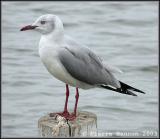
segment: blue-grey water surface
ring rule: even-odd
[[[42,64],[38,54],[38,46],[40,34],[31,31],[23,32],[19,31],[22,26],[33,23],[35,19],[41,15],[49,13],[58,15],[64,23],[65,33],[71,36],[81,43],[89,47],[106,62],[121,69],[123,74],[114,73],[118,79],[146,92],[146,94],[140,94],[136,97],[116,93],[108,90],[100,89],[80,90],[79,111],[89,111],[97,114],[98,128],[98,132],[101,134],[110,132],[115,133],[120,130],[122,133],[131,132],[138,132],[140,137],[145,136],[155,137],[158,133],[158,2],[3,2],[2,5],[2,137],[39,137],[37,123],[39,118],[51,112],[62,111],[65,98],[65,84],[51,76]],[[72,86],[69,102],[69,109],[73,110],[75,99],[75,90]]]

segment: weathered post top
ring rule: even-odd
[[[43,137],[86,137],[97,136],[97,116],[94,114],[90,112],[82,111],[84,112],[78,112],[76,120],[72,121],[68,121],[64,118],[60,116],[59,115],[54,117],[50,117],[49,114],[40,118],[38,121],[38,127],[40,131],[40,136]]]

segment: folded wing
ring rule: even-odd
[[[106,70],[101,61],[94,53],[87,48],[83,47],[79,48],[78,47],[74,47],[68,46],[70,47],[65,46],[67,47],[61,47],[63,48],[59,49],[59,58],[61,62],[65,68],[70,74],[73,77],[81,81],[91,85],[102,85],[100,84],[110,85],[117,88],[118,87],[120,87],[119,81],[114,77],[110,71]]]

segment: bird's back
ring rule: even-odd
[[[65,45],[63,50],[61,51],[59,56],[61,61],[68,72],[74,77],[82,81],[92,85],[107,84],[111,85],[115,87],[120,87],[119,81],[115,78],[113,74],[108,70],[106,68],[103,64],[101,59],[92,51],[89,48],[79,44],[69,36],[65,36],[65,39],[66,45]]]

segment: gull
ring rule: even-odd
[[[86,89],[95,88],[95,87],[108,89],[116,92],[128,95],[138,96],[132,92],[134,91],[145,94],[146,93],[118,80],[113,73],[116,69],[110,66],[103,63],[102,59],[98,56],[86,46],[82,45],[69,36],[65,35],[64,30],[63,24],[61,20],[58,16],[51,14],[47,14],[39,17],[33,24],[25,26],[20,31],[33,30],[41,33],[41,37],[39,43],[39,54],[42,62],[45,66],[51,75],[58,79],[66,84],[66,98],[63,112],[55,113],[50,113],[51,117],[57,114],[69,120],[75,120],[77,115],[77,107],[79,96],[79,88]],[[69,85],[75,87],[76,89],[74,112],[69,114],[68,109],[69,87]]]

